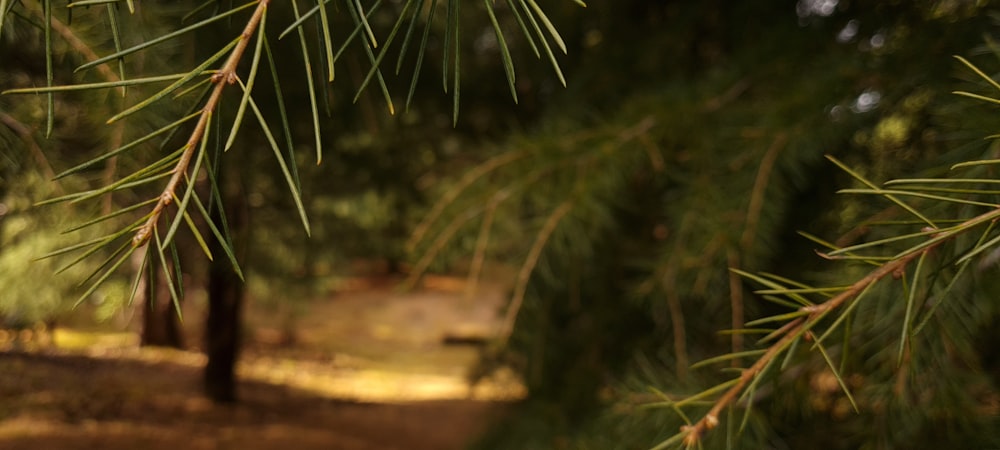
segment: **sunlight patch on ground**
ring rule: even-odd
[[[0,352],[14,349],[27,350],[44,350],[52,347],[67,350],[96,350],[137,346],[139,342],[138,334],[126,332],[88,331],[65,328],[58,328],[54,331],[50,331],[41,326],[37,326],[21,330],[0,329]]]
[[[480,345],[495,335],[499,325],[498,313],[504,300],[502,283],[482,284],[476,298],[465,298],[465,277],[426,275],[421,288],[404,292],[394,287],[401,280],[374,278],[348,279],[334,296],[307,301],[308,314],[294,320],[292,340],[285,341],[285,328],[275,328],[275,311],[255,309],[251,303],[247,313],[245,346],[239,360],[239,379],[281,385],[329,398],[367,402],[386,403],[455,400],[509,401],[524,398],[526,389],[512,370],[501,368],[470,387],[466,374],[479,363]],[[23,350],[74,354],[103,359],[119,359],[202,368],[207,360],[201,352],[152,347],[140,347],[138,333],[120,330],[98,330],[58,327],[48,341],[54,341],[55,348],[48,348],[46,342],[22,346]],[[470,343],[445,344],[446,337],[470,338]],[[197,326],[186,332],[198,336]]]
[[[129,346],[137,346],[139,342],[139,338],[136,333],[126,332],[95,332],[83,331],[65,328],[57,328],[54,333],[53,340],[56,347],[63,349],[98,349],[119,348]]]
[[[22,417],[16,417],[14,418],[7,418],[0,422],[0,438],[15,437],[28,435],[29,436],[40,436],[54,433],[59,428],[56,422],[42,418]]]
[[[332,361],[315,361],[276,357],[247,357],[240,361],[238,371],[240,379],[277,384],[330,398],[377,403],[389,403],[445,400],[512,401],[524,398],[527,392],[512,371],[503,369],[471,386],[463,374],[428,373],[417,370],[407,370],[407,364],[398,364],[387,367],[362,358],[339,355]],[[142,348],[138,346],[138,336],[134,333],[105,333],[64,329],[56,329],[55,342],[59,346],[46,352],[81,354],[100,359],[122,359],[155,363],[168,363],[191,367],[202,367],[207,358],[202,353],[165,348]]]
[[[350,369],[319,371],[296,371],[286,367],[258,364],[243,364],[239,373],[246,378],[285,385],[329,397],[368,402],[402,402],[463,399],[487,401],[511,401],[523,398],[526,394],[524,387],[515,378],[512,373],[500,371],[492,377],[482,380],[472,388],[464,377],[433,374],[409,373],[376,369]]]

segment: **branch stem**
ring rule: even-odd
[[[185,146],[184,150],[172,172],[172,176],[159,196],[158,200],[145,224],[138,229],[132,240],[133,247],[140,247],[148,242],[157,223],[164,209],[172,203],[181,180],[185,175],[199,143],[205,136],[205,131],[213,113],[221,100],[223,91],[227,85],[236,83],[238,76],[236,72],[237,66],[243,55],[266,10],[270,0],[260,0],[242,33],[238,42],[226,62],[220,70],[211,76],[211,81],[216,84],[209,98],[202,109],[200,117]]]

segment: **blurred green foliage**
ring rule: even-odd
[[[75,244],[81,236],[68,236],[62,232],[86,219],[70,207],[37,208],[32,206],[33,200],[47,198],[55,185],[35,173],[29,171],[7,179],[17,190],[0,199],[4,214],[0,214],[0,283],[3,293],[0,297],[0,314],[6,326],[22,327],[65,317],[78,305],[79,283],[89,274],[84,267],[64,268],[71,259],[63,257],[43,258],[48,253]],[[92,311],[96,320],[106,320],[128,305],[130,286],[128,277],[114,277],[87,299],[86,310]],[[108,231],[104,228],[85,234],[84,238],[95,238],[94,232]]]
[[[499,207],[489,252],[519,266],[535,264],[508,348],[493,358],[520,366],[533,398],[482,444],[484,448],[649,448],[678,432],[685,421],[671,407],[653,408],[642,405],[695,394],[732,376],[709,369],[688,370],[691,363],[732,351],[733,338],[718,331],[733,328],[733,304],[739,302],[744,322],[784,311],[749,291],[757,287],[735,277],[727,268],[774,274],[811,285],[846,285],[868,271],[864,266],[828,262],[814,255],[818,245],[795,233],[801,230],[833,242],[856,243],[892,236],[917,225],[878,226],[906,219],[904,212],[872,197],[833,195],[839,189],[853,186],[849,177],[822,157],[832,154],[877,183],[900,177],[945,176],[956,162],[995,158],[996,146],[982,138],[995,133],[993,108],[950,95],[955,89],[983,92],[983,83],[950,56],[972,54],[989,63],[996,50],[984,33],[993,30],[989,6],[962,2],[630,2],[593,6],[563,32],[571,46],[573,80],[538,126],[509,140],[497,153],[526,155],[476,180],[437,222],[439,233],[505,189],[519,189]],[[761,387],[742,435],[743,405],[703,442],[707,448],[989,448],[999,440],[996,411],[990,406],[1000,381],[993,372],[997,336],[988,325],[997,318],[995,267],[962,279],[912,345],[916,356],[900,367],[897,358],[904,295],[897,289],[880,289],[854,316],[849,334],[831,338],[834,358],[841,358],[863,412],[854,415],[835,382],[831,390],[821,357],[798,351],[785,370]],[[968,218],[977,209],[923,201],[920,207],[936,218]],[[567,203],[572,207],[546,239],[545,249],[534,262],[529,248],[544,234],[546,220]],[[460,247],[482,235],[476,217],[453,240]],[[944,256],[937,273],[944,279],[952,274]],[[996,178],[989,167],[973,172],[982,178]],[[743,337],[744,348],[753,348],[754,334]],[[695,421],[708,406],[690,412]]]
[[[901,176],[943,176],[955,162],[996,157],[997,146],[981,138],[995,132],[995,109],[948,94],[955,90],[982,91],[982,82],[950,59],[955,53],[990,61],[997,54],[991,3],[952,0],[747,2],[626,0],[592,3],[582,12],[570,2],[554,3],[550,12],[570,50],[563,67],[571,83],[563,90],[545,64],[518,65],[518,107],[511,106],[490,25],[480,18],[463,33],[474,45],[463,46],[463,78],[484,89],[462,91],[462,119],[452,127],[450,100],[432,101],[390,118],[372,87],[351,104],[368,62],[358,48],[345,53],[342,72],[356,83],[323,85],[325,162],[315,168],[309,129],[296,124],[292,132],[301,185],[314,234],[307,240],[293,216],[294,205],[268,152],[249,151],[225,158],[241,170],[252,221],[248,272],[257,297],[278,305],[327,294],[355,258],[378,258],[446,271],[486,257],[519,268],[508,322],[514,327],[505,347],[486,356],[521,371],[532,397],[482,444],[486,448],[647,448],[676,433],[685,420],[669,408],[648,408],[647,403],[694,394],[729,377],[708,369],[689,370],[691,363],[733,350],[734,340],[717,332],[734,327],[733,310],[738,302],[744,321],[780,312],[727,269],[772,273],[811,284],[842,285],[866,272],[860,265],[836,265],[815,256],[816,243],[795,234],[801,229],[827,240],[848,243],[876,240],[915,226],[877,227],[906,217],[901,211],[869,197],[833,195],[851,179],[823,157],[832,154],[877,183]],[[959,283],[922,334],[913,338],[914,355],[902,365],[896,360],[903,303],[897,290],[880,289],[856,312],[851,332],[835,337],[834,356],[840,358],[862,412],[853,414],[820,360],[804,351],[795,354],[785,371],[760,387],[741,435],[742,409],[737,408],[705,442],[707,448],[984,448],[998,445],[996,335],[996,268],[988,265]],[[290,105],[307,105],[297,64],[279,69]],[[418,98],[437,90],[444,56],[432,50]],[[935,217],[964,218],[975,209],[921,203]],[[4,220],[5,236],[41,228],[42,219]],[[530,43],[511,33],[516,62],[533,56]],[[250,132],[239,144],[251,150],[262,148],[261,137]],[[393,92],[406,92],[408,77],[387,77]],[[101,141],[100,133],[78,133],[86,142]],[[76,129],[57,125],[57,140]],[[988,166],[975,174],[996,178]],[[71,105],[103,104],[82,98]],[[25,198],[6,185],[5,195]],[[948,276],[947,260],[935,268]],[[304,106],[294,116],[307,122]],[[145,126],[155,130],[155,113]],[[193,56],[178,50],[179,61]],[[38,119],[40,110],[22,114]]]

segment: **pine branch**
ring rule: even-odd
[[[765,353],[748,368],[742,371],[739,377],[715,402],[710,410],[700,419],[692,425],[682,427],[679,435],[684,445],[691,447],[697,445],[704,434],[719,424],[719,416],[724,409],[732,404],[745,389],[780,355],[798,339],[811,331],[822,318],[860,295],[872,285],[888,276],[898,278],[903,275],[909,263],[982,224],[1000,219],[1000,209],[995,209],[941,232],[933,235],[923,244],[917,245],[898,255],[854,283],[839,294],[820,304],[803,306],[798,311],[806,314],[793,320],[772,336],[782,335],[776,342],[766,349]],[[671,439],[654,448],[664,448],[667,442],[677,442]]]
[[[132,247],[137,248],[148,242],[164,209],[173,202],[179,183],[186,173],[199,143],[203,138],[209,122],[221,99],[226,86],[237,83],[238,77],[236,73],[237,66],[249,44],[251,38],[257,29],[270,1],[266,0],[260,0],[242,33],[239,41],[233,49],[227,61],[222,68],[211,76],[211,80],[215,85],[200,115],[199,119],[186,144],[183,152],[172,171],[173,174],[165,187],[145,224],[138,229],[132,240]]]

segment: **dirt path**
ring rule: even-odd
[[[0,353],[0,450],[68,449],[213,450],[234,449],[448,450],[465,448],[522,393],[516,380],[501,377],[470,389],[464,375],[477,356],[474,348],[441,346],[441,336],[451,333],[488,334],[496,319],[497,292],[474,304],[462,299],[460,287],[444,278],[431,288],[404,294],[385,283],[360,285],[309,305],[310,313],[299,321],[297,346],[285,347],[268,344],[267,312],[250,311],[250,343],[241,362],[240,404],[217,406],[201,398],[199,377],[204,358],[198,352],[137,348],[128,334],[98,346],[31,353]]]
[[[404,403],[360,403],[332,399],[273,384],[246,381],[241,387],[242,402],[231,406],[219,406],[203,400],[198,389],[198,368],[165,362],[153,363],[133,360],[92,358],[83,356],[2,353],[0,359],[0,448],[7,450],[68,449],[176,450],[271,449],[334,449],[355,450],[423,449],[432,450],[461,449],[479,434],[504,409],[502,404],[481,401],[447,400]]]

